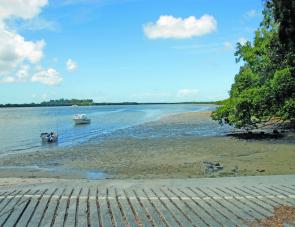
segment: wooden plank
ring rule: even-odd
[[[43,218],[47,208],[46,208],[50,202],[55,193],[57,192],[58,188],[50,188],[52,189],[48,189],[41,199],[37,202],[37,207],[35,207],[35,210],[33,210],[28,222],[27,226],[39,226],[41,221]]]
[[[219,192],[225,199],[225,201],[229,203],[239,211],[243,212],[244,214],[248,216],[247,220],[254,220],[252,219],[258,220],[264,217],[257,213],[252,209],[246,205],[242,202],[236,199],[232,194],[233,193],[228,194],[228,192],[223,189],[225,188],[215,188],[215,191]]]
[[[31,194],[26,194],[20,199],[18,203],[13,206],[13,210],[11,212],[10,216],[7,220],[5,224],[5,225],[10,226],[16,226],[19,222],[23,215],[26,210],[28,210],[28,206],[30,205],[32,198],[33,197],[39,193],[39,190],[37,190]]]
[[[200,187],[196,188],[202,197],[207,197],[211,199],[206,202],[217,211],[216,212],[220,214],[223,217],[222,222],[223,223],[227,226],[234,226],[241,225],[241,221],[242,223],[244,221],[242,217],[238,215],[237,215],[229,209],[226,208],[219,199],[219,196],[214,193],[208,189],[206,188],[198,188]]]
[[[107,198],[107,204],[112,217],[113,217],[113,221],[114,221],[116,226],[124,226],[125,224],[121,214],[120,209],[116,201],[116,197],[114,189],[110,188],[111,189],[107,188],[106,194]]]
[[[245,190],[241,188],[235,187],[231,187],[231,190],[244,197],[249,201],[250,201],[263,209],[270,213],[270,216],[273,212],[273,206],[268,203],[267,204],[267,199],[266,197],[260,198],[252,198],[250,194]]]
[[[260,196],[267,197],[267,198],[275,203],[285,205],[292,205],[290,206],[294,205],[291,203],[289,198],[278,198],[276,193],[271,192],[264,188],[253,186],[249,187],[245,186],[245,188],[250,189],[248,190],[254,191],[260,195]]]
[[[88,187],[83,187],[81,192],[77,201],[77,211],[76,216],[77,222],[77,226],[90,226],[88,222],[87,206],[88,196]]]
[[[77,204],[78,198],[79,196],[82,191],[82,188],[77,188],[75,187],[73,192],[70,198],[68,199],[66,212],[65,213],[65,217],[63,226],[77,226],[77,220],[76,215],[78,207],[78,202]]]
[[[157,210],[159,214],[160,215],[162,220],[167,224],[165,225],[172,226],[179,226],[179,225],[175,220],[173,216],[173,214],[171,214],[171,211],[167,210],[163,205],[162,201],[155,195],[153,191],[149,188],[150,189],[143,189],[143,191],[145,194],[149,199],[149,200]]]
[[[179,225],[186,226],[193,226],[191,219],[182,211],[182,205],[180,208],[173,198],[168,194],[167,190],[163,189],[157,189],[159,188],[155,189],[152,189],[152,190],[157,197],[161,200],[164,207],[172,214],[174,219],[176,220]],[[177,198],[176,198],[177,200],[179,199]]]
[[[3,212],[3,210],[4,212],[6,208],[13,199],[15,199],[16,196],[21,195],[22,191],[18,190],[19,191],[14,190],[13,192],[6,195],[5,196],[1,201],[0,216]]]
[[[43,196],[47,191],[49,189],[46,189],[38,193],[38,195],[33,196],[31,199],[31,201],[28,207],[24,212],[17,225],[18,226],[27,226],[30,220],[34,214],[35,210],[36,210],[39,203]]]
[[[8,198],[6,199],[8,199],[5,204],[5,206],[1,209],[0,218],[0,226],[4,226],[4,225],[8,220],[14,210],[17,209],[17,206],[20,201],[21,201],[25,194],[30,192],[32,190],[30,189],[24,192],[17,193]]]
[[[123,191],[121,190],[117,190],[115,187],[115,193],[116,201],[120,210],[121,215],[124,221],[124,223],[126,226],[130,226],[134,227],[137,226],[135,218],[132,213],[131,209],[128,204],[127,199],[125,196]]]
[[[187,197],[194,203],[190,205],[193,206],[195,211],[197,211],[203,222],[210,226],[222,226],[222,224],[215,218],[214,213],[212,215],[212,211],[202,199],[190,190],[187,188],[183,188],[179,189],[179,187],[177,190],[179,194],[181,194],[182,197]]]
[[[55,213],[54,214],[55,217],[52,219],[54,220],[51,224],[51,225],[56,226],[63,226],[64,221],[66,212],[67,211],[67,207],[68,201],[71,196],[74,189],[71,187],[67,187],[61,199],[60,200],[59,205],[58,205]]]
[[[179,204],[181,201],[184,205],[182,209],[183,209],[183,213],[184,211],[190,218],[195,226],[206,226],[208,225],[206,221],[201,219],[203,218],[200,216],[198,211],[195,207],[191,199],[187,197],[182,197],[182,195],[177,191],[171,188],[168,188],[169,192],[171,192],[171,196],[177,197],[179,200]]]
[[[157,211],[152,205],[148,199],[144,194],[142,190],[133,190],[133,192],[140,205],[145,212],[148,219],[150,223],[154,226],[166,226],[166,224],[162,221],[160,216]]]
[[[102,226],[101,220],[100,209],[99,204],[97,204],[98,195],[98,191],[97,188],[92,187],[90,188],[89,189],[89,208],[88,213],[90,221],[90,225],[93,226]]]
[[[278,206],[281,205],[281,204],[273,200],[271,200],[271,198],[264,196],[262,196],[256,192],[252,190],[250,190],[245,187],[241,188],[239,187],[235,187],[237,190],[242,191],[245,193],[245,196],[249,196],[254,198],[252,199],[259,201],[263,204],[265,204],[265,206],[272,209],[274,206]]]
[[[46,226],[50,226],[54,223],[55,217],[56,212],[60,203],[61,198],[64,194],[65,190],[65,188],[59,188],[51,198],[51,199],[47,204],[44,211],[40,225],[41,226],[45,227]]]
[[[106,191],[98,191],[98,201],[99,207],[101,218],[102,226],[107,227],[111,226],[115,226],[115,225],[108,207],[106,195]]]
[[[124,190],[124,194],[127,199],[129,206],[133,209],[135,213],[137,218],[136,219],[137,224],[141,226],[152,226],[148,218],[145,214],[144,210],[140,205],[136,197],[136,196],[133,191],[129,190]]]

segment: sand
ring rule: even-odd
[[[44,151],[9,155],[1,157],[0,164],[0,177],[27,177],[34,178],[38,177],[49,178],[87,178],[90,170],[102,174],[100,178],[125,179],[172,178],[213,177],[226,176],[263,175],[295,174],[295,138],[294,133],[290,132],[280,139],[250,140],[243,140],[226,136],[206,137],[188,136],[149,138],[122,137],[108,138],[101,142],[93,142],[70,148],[57,149],[45,152]],[[164,117],[158,121],[148,123],[150,128],[170,124],[187,124],[209,118],[210,112],[193,112]],[[210,173],[204,173],[202,163],[206,160],[219,162],[225,168],[221,171]]]

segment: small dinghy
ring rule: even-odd
[[[45,133],[41,133],[41,135],[40,136],[43,143],[53,143],[57,142],[58,138],[58,134],[54,132],[47,133],[47,132]]]
[[[73,118],[74,121],[76,125],[81,124],[88,124],[92,121],[85,115],[87,114],[76,114]]]

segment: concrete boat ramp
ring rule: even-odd
[[[295,174],[285,176],[243,177],[222,178],[153,180],[101,180],[97,181],[77,180],[33,179],[0,179],[0,226],[115,226],[252,226],[262,226],[257,224],[263,220],[267,220],[276,215],[275,210],[281,207],[288,209],[294,209],[295,203]],[[284,221],[284,226],[295,226],[294,219]]]

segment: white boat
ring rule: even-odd
[[[77,114],[75,115],[74,115],[73,119],[76,125],[77,124],[88,124],[92,121],[85,115],[87,114]]]
[[[44,133],[41,133],[40,136],[43,143],[53,143],[57,142],[58,138],[58,134],[55,132],[46,133],[48,132]]]

